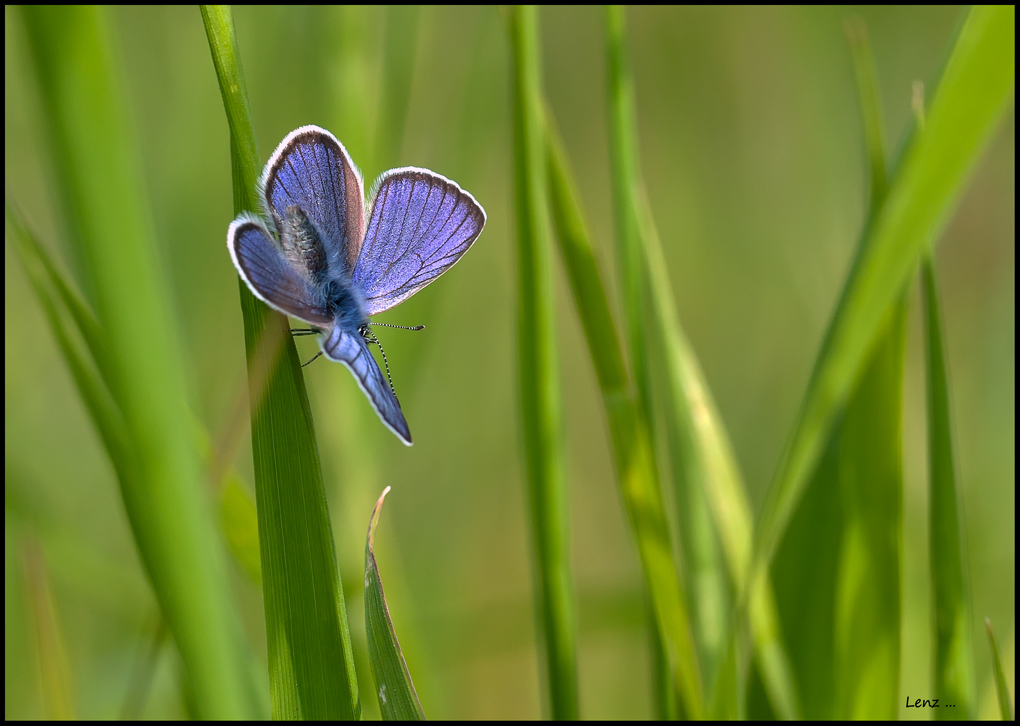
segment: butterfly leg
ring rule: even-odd
[[[314,335],[322,332],[313,328],[307,328],[305,329],[290,329],[290,333],[294,336]]]
[[[316,355],[301,366],[303,368],[309,365],[310,364],[319,357],[323,355],[323,352],[320,350]]]

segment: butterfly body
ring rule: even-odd
[[[453,182],[429,170],[410,167],[385,172],[375,184],[370,212],[366,219],[361,176],[339,141],[324,129],[308,125],[288,134],[269,160],[258,187],[270,225],[254,214],[242,213],[229,225],[227,246],[240,275],[254,294],[273,308],[304,321],[322,333],[319,341],[325,356],[348,366],[383,422],[406,444],[411,445],[410,431],[394,393],[367,346],[376,340],[368,330],[369,317],[399,304],[439,276],[460,259],[481,232],[486,215],[473,197]]]

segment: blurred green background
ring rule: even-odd
[[[238,8],[235,19],[263,161],[291,129],[314,122],[335,132],[370,181],[389,166],[425,166],[456,180],[485,206],[489,222],[474,248],[449,275],[379,319],[396,324],[427,324],[426,332],[380,331],[416,446],[407,450],[384,428],[345,369],[320,361],[306,369],[367,716],[377,716],[365,655],[361,579],[365,532],[373,503],[385,485],[393,486],[375,544],[398,634],[425,711],[432,718],[533,718],[542,715],[515,387],[514,286],[509,49],[498,11],[491,8],[422,8],[406,43],[386,46],[387,24],[401,21],[393,9]],[[867,202],[867,166],[844,20],[861,14],[870,30],[891,148],[896,149],[911,123],[911,82],[934,83],[964,10],[940,7],[887,9],[633,9],[628,14],[643,168],[683,320],[719,406],[756,505],[760,504],[793,420],[859,234]],[[5,718],[43,717],[29,584],[46,575],[67,659],[74,712],[85,719],[123,716],[133,680],[156,632],[157,608],[133,544],[112,471],[15,256],[5,244]],[[121,8],[110,10],[116,48],[143,154],[148,191],[188,358],[191,406],[214,435],[222,431],[245,386],[244,351],[236,276],[224,243],[232,207],[228,131],[201,20],[197,8]],[[1015,111],[1011,109],[971,182],[936,254],[944,308],[975,627],[987,615],[996,627],[1011,688],[1015,662],[1014,364]],[[651,668],[639,565],[617,494],[596,381],[562,275],[557,290],[569,458],[574,576],[578,594],[581,709],[585,718],[651,717]],[[602,10],[554,7],[540,12],[546,91],[566,142],[603,264],[612,262]],[[904,398],[903,647],[900,694],[931,698],[923,355],[917,297],[911,299]],[[5,9],[5,184],[44,241],[72,269],[38,94],[19,14]],[[170,642],[162,643],[143,717],[184,716],[178,659]],[[261,591],[232,566],[233,598],[265,680],[265,639]],[[380,111],[387,57],[415,54],[405,114]],[[980,716],[995,714],[987,642],[974,630]],[[251,458],[246,434],[235,462],[250,484]],[[298,352],[311,358],[316,343],[303,339]],[[902,709],[901,717],[927,717],[928,711]]]

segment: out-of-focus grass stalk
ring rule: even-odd
[[[21,552],[27,605],[35,649],[36,669],[45,716],[52,720],[73,720],[75,716],[71,671],[64,638],[50,584],[42,548],[33,536],[22,538]]]
[[[106,340],[105,381],[123,420],[125,440],[134,455],[116,465],[131,470],[119,480],[125,506],[147,573],[182,656],[197,713],[204,718],[244,718],[252,712],[244,696],[244,671],[226,588],[225,567],[201,488],[202,470],[187,411],[181,349],[160,264],[134,134],[129,122],[106,17],[103,9],[29,7],[24,10],[30,47],[35,58],[70,232],[84,262],[85,287],[92,291],[98,323]]]
[[[347,719],[360,717],[360,705],[346,612],[308,399],[294,344],[287,332],[287,318],[258,302],[239,279],[249,373],[253,449],[261,566],[270,666],[270,699],[273,718]],[[255,187],[259,161],[242,67],[229,6],[202,6],[202,13],[230,129],[235,211],[260,211]],[[265,330],[274,326],[284,339],[281,357],[276,361],[276,346],[259,346]],[[268,377],[258,373],[263,367],[272,372]],[[259,356],[271,356],[270,360],[255,359]]]
[[[365,623],[371,668],[375,682],[380,711],[385,720],[426,720],[402,653],[389,612],[374,550],[374,541],[383,502],[391,487],[387,487],[380,496],[372,512],[366,540],[365,561]]]
[[[401,155],[414,74],[416,53],[418,44],[420,5],[392,5],[386,7],[383,71],[383,85],[378,118],[378,126],[374,139],[374,161],[382,168],[401,166]]]
[[[91,312],[71,289],[26,224],[20,212],[8,196],[5,200],[5,219],[12,233],[9,238],[15,251],[19,257],[64,359],[68,366],[79,393],[95,425],[122,487],[139,485],[123,483],[137,476],[137,464],[122,414],[105,383],[101,373],[76,341],[75,329],[66,324],[60,303],[68,310],[67,299],[73,299],[79,308],[77,314],[71,316],[72,321],[78,318],[93,321],[92,334],[97,345],[103,345],[101,333]],[[79,326],[80,337],[88,338]]]
[[[945,702],[955,704],[955,709],[939,709],[935,716],[940,720],[972,718],[974,713],[974,671],[972,659],[971,615],[964,563],[960,510],[953,451],[948,376],[935,269],[930,255],[926,255],[921,269],[922,295],[924,306],[925,352],[927,382],[929,464],[929,554],[932,580],[933,692],[944,694]]]
[[[1014,7],[977,7],[972,9],[956,40],[936,92],[924,131],[915,131],[892,175],[885,204],[865,230],[860,248],[825,337],[792,436],[770,487],[757,532],[752,582],[766,570],[824,448],[836,413],[840,410],[863,371],[866,358],[891,307],[896,304],[916,264],[943,228],[970,171],[1003,113],[1014,88]]]
[[[569,563],[569,523],[565,468],[565,446],[556,351],[552,243],[549,237],[543,115],[536,8],[532,6],[514,6],[508,11],[513,63],[514,160],[518,247],[518,358],[522,435],[526,464],[532,525],[536,598],[545,641],[552,719],[578,719],[575,610]]]
[[[849,397],[843,417],[831,433],[838,451],[838,464],[830,470],[820,467],[815,476],[832,475],[832,480],[820,482],[826,497],[833,497],[843,516],[835,583],[834,638],[834,694],[830,697],[835,718],[895,718],[898,712],[900,657],[900,564],[902,545],[902,504],[901,417],[907,300],[904,288],[867,357],[862,376]],[[877,77],[863,23],[850,23],[848,30],[870,167],[871,197],[868,219],[879,215],[886,198],[885,146]]]
[[[657,339],[661,362],[670,453],[678,488],[678,507],[684,502],[692,503],[694,512],[677,512],[682,525],[706,527],[693,521],[695,514],[711,518],[714,527],[700,533],[700,542],[691,542],[687,547],[707,560],[698,573],[710,582],[692,590],[704,597],[703,608],[718,600],[723,611],[716,614],[725,629],[730,600],[712,570],[714,539],[718,531],[727,570],[736,591],[742,587],[750,571],[753,522],[750,503],[730,441],[694,352],[684,334],[676,308],[665,257],[644,189],[639,192],[641,241],[652,313],[650,331]],[[773,589],[768,579],[762,579],[754,593],[748,613],[754,650],[765,689],[777,716],[784,719],[797,719],[799,711],[796,685],[782,641]],[[723,642],[706,665],[717,672],[724,664]],[[703,511],[694,501],[694,492],[681,496],[681,490],[696,490],[706,506]],[[721,633],[724,642],[729,633]],[[723,705],[713,697],[716,706]]]
[[[997,698],[1000,710],[1001,720],[1010,721],[1014,719],[1012,707],[1010,701],[1009,690],[990,619],[985,618],[986,631],[988,636],[992,659],[993,673],[995,679]]]
[[[637,393],[637,415],[645,428],[652,429],[652,404],[647,353],[648,339],[645,328],[645,282],[641,220],[641,182],[632,80],[627,56],[623,8],[609,5],[606,15],[610,152],[616,246],[625,330],[632,377]],[[641,550],[651,596],[677,695],[681,699],[686,717],[699,718],[703,711],[703,696],[699,664],[694,642],[683,583],[677,573],[682,567],[673,559],[671,546],[668,551],[654,554],[652,550]],[[669,546],[670,535],[658,476],[646,481],[648,502],[655,518],[636,518],[631,510],[632,524],[636,532],[651,526],[653,541]],[[685,536],[684,540],[711,561],[714,541]],[[650,435],[648,443],[651,448],[653,440]],[[650,453],[654,465],[654,448]]]

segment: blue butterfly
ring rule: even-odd
[[[272,219],[272,233],[262,217],[244,211],[229,225],[227,246],[240,275],[254,295],[276,310],[307,322],[318,334],[323,354],[348,366],[384,424],[409,446],[412,442],[409,428],[394,393],[367,346],[375,341],[367,318],[395,306],[426,286],[459,260],[483,230],[487,215],[472,195],[447,178],[426,169],[407,167],[386,171],[375,183],[366,222],[362,178],[342,144],[329,132],[317,126],[304,126],[290,133],[276,149],[263,171],[258,187],[266,219]]]

